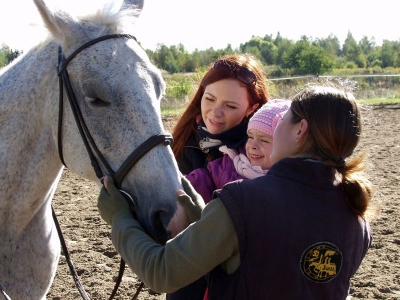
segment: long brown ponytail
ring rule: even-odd
[[[359,108],[352,93],[347,92],[335,86],[325,86],[309,85],[295,96],[292,102],[291,108],[293,117],[292,122],[296,123],[303,119],[307,120],[308,124],[308,131],[300,146],[299,152],[308,153],[325,164],[332,167],[341,185],[348,203],[353,212],[359,216],[364,217],[372,197],[372,188],[371,184],[365,176],[363,172],[365,168],[364,162],[366,154],[364,153],[357,155],[353,153],[359,141],[361,132],[361,117]]]

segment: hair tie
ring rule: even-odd
[[[338,167],[340,167],[344,165],[345,163],[345,159],[342,157],[340,157],[337,162]]]

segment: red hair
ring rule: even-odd
[[[214,63],[213,63],[203,78],[196,93],[176,125],[173,130],[173,139],[174,137],[173,151],[176,158],[180,157],[191,136],[195,133],[196,119],[201,113],[201,102],[206,86],[223,79],[230,78],[236,79],[235,74],[228,70],[213,69]],[[235,65],[246,68],[255,74],[257,78],[252,84],[245,84],[250,96],[251,94],[249,106],[251,107],[256,104],[259,104],[255,111],[268,101],[270,97],[267,86],[262,63],[252,55],[248,54],[233,54],[220,57],[217,61],[224,60],[230,62]]]

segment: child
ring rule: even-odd
[[[271,160],[273,164],[266,175],[250,180],[238,180],[227,184],[216,193],[217,197],[204,206],[201,198],[183,178],[183,184],[187,195],[178,190],[178,201],[184,205],[189,216],[194,222],[183,231],[164,245],[160,245],[144,232],[138,221],[133,218],[126,200],[107,176],[98,200],[98,208],[103,219],[112,226],[112,242],[134,273],[152,289],[159,292],[172,292],[209,273],[208,294],[209,299],[295,299],[300,300],[321,299],[342,300],[348,296],[350,289],[350,280],[357,271],[371,244],[372,238],[370,227],[366,218],[372,193],[371,184],[362,172],[365,155],[354,152],[361,135],[361,112],[352,94],[338,88],[329,86],[309,86],[298,93],[294,98],[289,109],[275,130]]]
[[[244,149],[242,148],[238,151],[234,149],[230,149],[225,146],[220,147],[219,150],[226,155],[208,163],[206,168],[198,168],[189,173],[186,177],[195,189],[203,198],[206,204],[211,200],[213,191],[217,189],[221,189],[226,183],[239,179],[253,179],[257,177],[265,175],[272,164],[270,160],[270,155],[272,150],[273,136],[275,129],[282,117],[290,106],[290,100],[275,99],[269,101],[258,110],[249,121],[247,131],[248,139]]]

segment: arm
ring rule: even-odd
[[[217,266],[238,254],[238,242],[235,230],[229,215],[220,199],[215,199],[206,206],[202,213],[200,220],[192,224],[173,239],[169,240],[165,246],[160,246],[142,230],[138,222],[134,219],[126,209],[116,213],[113,218],[112,239],[114,246],[134,272],[152,289],[159,292],[172,292],[196,280]]]

